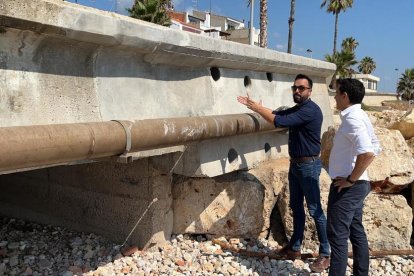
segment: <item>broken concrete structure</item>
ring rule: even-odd
[[[174,30],[122,16],[56,0],[4,0],[0,5],[0,128],[10,138],[1,140],[0,164],[8,164],[0,168],[0,214],[102,234],[120,243],[127,242],[146,247],[169,238],[173,232],[250,235],[265,235],[268,230],[270,214],[282,187],[276,184],[283,166],[263,165],[265,161],[287,157],[287,132],[281,129],[271,131],[253,114],[246,115],[247,109],[236,102],[236,95],[247,94],[270,107],[293,106],[290,87],[297,73],[307,74],[314,79],[313,98],[321,107],[324,114],[323,131],[333,123],[326,84],[334,72],[336,66],[325,62]],[[135,149],[131,138],[135,134],[146,134],[146,142],[153,142],[162,135],[174,133],[182,137],[181,143],[168,141],[145,150]],[[80,145],[87,153],[60,162],[55,150],[42,159],[37,153],[54,148],[74,153]],[[206,135],[210,130],[196,128],[212,118],[217,123],[213,133],[220,134],[230,130],[231,135]],[[12,167],[16,159],[30,161],[25,156],[41,159],[27,167]],[[97,148],[106,150],[116,146],[112,154],[95,156]],[[143,126],[132,130],[123,121],[131,121]],[[56,136],[49,136],[49,129],[61,129]],[[70,136],[74,138],[63,145],[58,143]],[[251,207],[250,199],[261,204]],[[82,132],[71,131],[68,124],[76,130],[82,128]],[[232,117],[231,123],[226,123],[226,116]],[[185,121],[178,129],[176,121]],[[18,142],[27,147],[13,147]],[[190,123],[198,120],[202,123],[196,125]],[[194,133],[202,135],[194,140]]]
[[[175,197],[180,195],[180,184],[174,176],[199,177],[212,177],[255,166],[264,161],[287,156],[287,131],[272,131],[262,128],[254,116],[249,115],[255,127],[250,134],[240,135],[240,123],[247,109],[236,101],[236,96],[247,93],[268,107],[293,106],[290,88],[296,73],[309,74],[315,81],[313,98],[322,108],[324,115],[324,130],[333,123],[325,81],[334,73],[335,65],[325,62],[174,30],[123,16],[56,0],[5,0],[0,5],[1,40],[0,47],[0,125],[9,135],[18,135],[23,125],[25,132],[33,134],[8,139],[9,145],[0,157],[3,164],[16,163],[13,141],[27,141],[32,147],[22,147],[20,159],[35,158],[37,152],[53,147],[67,151],[77,148],[69,142],[58,146],[54,143],[70,135],[91,151],[78,160],[63,160],[57,163],[33,163],[30,168],[22,168],[17,170],[39,169],[16,173],[11,169],[0,168],[1,173],[12,173],[0,176],[0,214],[66,226],[79,230],[93,231],[119,242],[129,241],[143,247],[170,237],[176,220],[182,219],[179,213],[173,214]],[[175,128],[177,124],[169,124],[163,119],[188,118],[229,115],[235,114],[235,135],[227,137],[205,136],[197,140],[184,140],[194,134],[195,128],[190,123],[181,135],[185,137],[182,145],[169,144],[138,152],[129,152],[122,156],[92,158],[97,146],[111,147],[116,143],[128,146],[128,128],[115,122],[107,123],[112,120],[143,122],[149,127],[135,129],[136,133],[151,133],[157,125],[167,131]],[[45,129],[55,128],[55,124],[70,124],[86,129],[78,135],[69,130],[61,131],[53,137]],[[98,141],[97,131],[121,137],[104,146]],[[107,130],[85,127],[85,122],[110,124]],[[223,191],[216,187],[212,199]],[[45,155],[56,159],[56,152]],[[121,165],[115,161],[130,162]],[[52,167],[64,164],[73,165]]]

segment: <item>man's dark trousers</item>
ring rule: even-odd
[[[331,247],[331,259],[329,273],[330,276],[341,276],[345,275],[347,265],[348,253],[348,237],[352,243],[353,259],[353,275],[357,276],[368,275],[369,265],[369,252],[367,238],[362,222],[363,203],[370,190],[370,185],[369,181],[362,180],[355,182],[353,186],[343,189],[338,194],[338,188],[331,184],[328,202],[327,223],[327,231],[328,237]]]
[[[306,201],[309,213],[314,220],[320,244],[319,252],[321,256],[329,256],[330,252],[326,229],[327,222],[321,205],[320,196],[319,178],[321,171],[321,161],[318,157],[313,160],[307,161],[300,163],[291,162],[289,172],[290,205],[293,215],[293,234],[290,240],[290,246],[292,250],[300,252],[304,234],[305,224],[304,197]]]

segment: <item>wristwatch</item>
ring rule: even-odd
[[[347,176],[346,181],[352,184],[353,184],[357,181],[353,181],[350,179],[350,175],[348,175],[348,178]]]

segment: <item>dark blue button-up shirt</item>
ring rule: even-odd
[[[292,157],[299,157],[319,155],[321,148],[321,127],[323,119],[322,113],[320,107],[310,99],[307,99],[304,103],[282,111],[272,111],[275,116],[274,123],[275,127],[289,127],[289,155]]]

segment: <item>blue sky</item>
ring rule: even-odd
[[[414,68],[414,0],[401,0],[397,1],[387,0],[355,0],[353,7],[340,15],[338,33],[338,48],[345,37],[353,36],[359,43],[356,53],[358,61],[366,56],[372,57],[376,63],[377,68],[372,74],[381,78],[378,91],[394,93],[398,79],[405,69]],[[320,8],[321,0],[296,0],[296,7],[293,37],[293,54],[310,57],[307,49],[312,49],[312,58],[323,60],[326,53],[331,55],[333,46],[334,16],[327,13],[325,8]],[[268,32],[268,48],[286,53],[288,32],[288,19],[290,11],[290,0],[279,1],[268,0],[268,15],[269,19]],[[246,0],[174,0],[176,11],[188,11],[195,7],[196,1],[199,10],[209,11],[211,2],[211,12],[241,20],[249,21],[249,11]],[[130,6],[133,0],[78,0],[78,3],[106,10],[117,11],[125,14],[125,8]],[[259,28],[259,0],[255,0],[255,10],[254,27]]]

